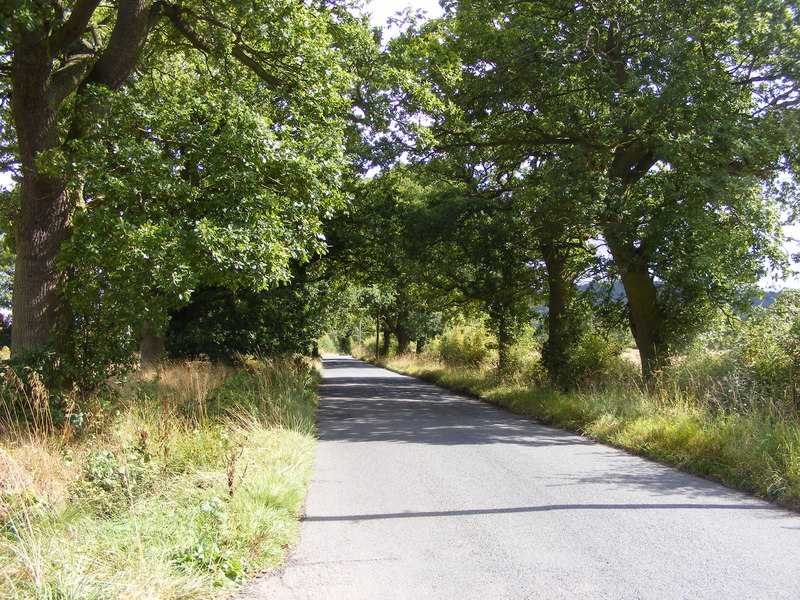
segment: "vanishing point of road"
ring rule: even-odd
[[[800,599],[800,517],[708,481],[532,421],[410,378],[379,369],[347,357],[327,358],[321,396],[318,451],[299,542],[284,570],[246,586],[238,598],[280,600],[573,599]]]

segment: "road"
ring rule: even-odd
[[[800,517],[716,484],[437,388],[345,357],[327,359],[321,393],[320,440],[300,539],[285,570],[247,585],[237,598],[281,600],[566,599],[800,599]]]

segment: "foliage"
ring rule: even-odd
[[[458,367],[479,367],[489,358],[489,351],[487,347],[489,341],[483,328],[479,326],[450,327],[442,336],[439,345],[439,356],[445,364]]]
[[[147,492],[152,485],[152,476],[150,462],[150,457],[144,444],[131,448],[124,448],[118,453],[108,450],[99,450],[86,455],[81,479],[76,486],[75,493],[77,497],[88,499],[101,513],[109,513],[122,508]],[[140,442],[147,442],[146,438]]]
[[[112,108],[105,120],[107,132],[101,139],[74,144],[78,171],[85,173],[84,208],[77,214],[73,235],[60,254],[65,268],[72,270],[67,291],[75,320],[75,339],[81,349],[79,371],[88,372],[90,356],[99,369],[108,364],[124,364],[135,346],[137,335],[146,321],[163,328],[168,311],[176,309],[200,286],[232,289],[244,285],[256,290],[291,278],[290,263],[304,262],[322,249],[320,221],[342,198],[337,186],[345,160],[338,142],[340,121],[296,121],[297,116],[258,97],[256,90],[229,87],[211,96],[200,89],[206,85],[175,65],[167,62],[165,74],[156,73],[113,98]]]
[[[347,212],[331,220],[328,227],[328,238],[331,244],[329,261],[334,277],[341,268],[348,283],[355,284],[352,304],[360,310],[356,322],[369,313],[372,318],[381,320],[382,329],[396,336],[402,352],[408,351],[411,341],[423,342],[438,332],[442,309],[451,301],[450,295],[425,276],[431,272],[425,259],[431,252],[430,241],[421,230],[429,217],[426,212],[427,200],[433,186],[424,174],[405,167],[399,166],[382,172],[355,188],[353,201]],[[343,328],[353,328],[351,323]]]
[[[744,368],[748,370],[755,381],[769,388],[785,387],[792,389],[791,396],[796,397],[798,392],[800,369],[800,314],[800,291],[783,291],[769,308],[753,316],[746,322],[736,348],[737,357]]]
[[[4,73],[1,121],[12,124],[10,143],[15,162],[24,162],[19,205],[4,230],[14,229],[22,251],[48,263],[15,275],[43,292],[42,318],[30,318],[27,304],[18,304],[17,350],[42,345],[58,352],[62,386],[76,382],[87,387],[130,362],[136,339],[145,326],[162,331],[169,312],[180,307],[199,286],[264,289],[291,278],[291,265],[306,262],[324,250],[320,221],[342,203],[350,165],[342,140],[348,136],[355,79],[348,67],[359,53],[370,53],[376,44],[364,20],[351,14],[349,2],[310,3],[272,2],[264,6],[236,3],[146,3],[144,20],[132,1],[102,7],[80,3],[71,12],[31,6],[14,13],[2,31]],[[26,249],[37,235],[30,228],[32,214],[55,215],[40,225],[48,241],[40,255]],[[7,97],[22,98],[35,77],[43,77],[45,106],[38,105],[39,97],[19,101],[12,112]],[[43,56],[40,69],[12,67]]]
[[[327,310],[330,305],[327,285],[292,282],[268,290],[256,291],[244,288],[234,291],[221,287],[213,288],[207,287],[195,291],[187,305],[173,312],[165,333],[167,354],[175,358],[194,358],[205,356],[214,361],[232,362],[239,355],[298,353],[309,355],[316,339],[320,336],[328,319]]]
[[[588,326],[581,334],[573,348],[573,353],[569,356],[567,368],[573,373],[574,382],[578,388],[585,388],[595,386],[604,387],[608,385],[625,381],[634,383],[638,382],[635,366],[623,358],[621,354],[627,343],[627,336],[622,335],[618,332],[604,330],[595,326]]]
[[[796,102],[796,20],[790,7],[777,1],[734,9],[729,2],[594,3],[577,9],[555,2],[511,4],[489,1],[447,3],[445,18],[410,30],[396,45],[419,75],[427,94],[414,87],[401,99],[407,112],[425,111],[427,132],[419,137],[425,152],[479,166],[486,187],[525,197],[538,209],[529,229],[565,248],[598,236],[609,251],[607,274],[621,278],[627,294],[629,315],[647,377],[663,365],[671,352],[682,349],[726,305],[741,306],[767,263],[781,265],[779,207],[787,198],[764,188],[793,159],[791,113]]]

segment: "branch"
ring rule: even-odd
[[[71,93],[77,89],[90,73],[94,64],[95,56],[91,53],[83,53],[70,56],[66,63],[53,73],[50,97],[51,106],[58,107]]]
[[[268,73],[264,67],[253,58],[245,53],[239,45],[236,45],[232,51],[232,56],[238,60],[242,64],[250,69],[264,82],[273,87],[277,87],[281,85],[281,80]]]
[[[564,137],[545,135],[540,137],[528,138],[507,138],[498,140],[478,141],[467,140],[460,142],[453,142],[444,144],[440,144],[435,147],[435,151],[443,151],[461,148],[493,148],[511,146],[533,147],[563,144],[564,145],[577,145],[583,147],[586,145],[585,140],[580,137]]]
[[[92,81],[102,84],[113,90],[118,89],[134,68],[146,41],[151,27],[151,18],[150,0],[118,0],[117,17],[115,27],[111,34],[107,48],[96,63],[90,77]]]
[[[91,18],[101,1],[102,0],[77,0],[69,17],[65,23],[51,34],[49,38],[49,45],[52,54],[65,50],[68,46],[83,34],[86,30],[89,24]]]
[[[172,23],[180,34],[196,49],[207,54],[213,54],[215,49],[213,45],[199,35],[192,25],[183,19],[183,14],[190,14],[199,18],[188,10],[173,5],[165,4],[163,9],[165,15]],[[240,43],[235,43],[231,52],[232,56],[243,65],[247,67],[263,81],[274,88],[282,84],[281,80],[272,75],[254,58],[245,52],[245,46]],[[222,27],[222,23],[212,22],[216,26]]]
[[[163,10],[164,14],[172,23],[178,32],[196,49],[202,52],[209,54],[213,52],[214,48],[211,44],[202,38],[189,23],[182,19],[182,13],[185,10],[170,4],[163,4]]]

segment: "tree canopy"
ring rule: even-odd
[[[344,1],[194,2],[72,0],[47,4],[10,1],[0,5],[0,163],[17,174],[18,189],[4,196],[4,229],[14,241],[13,353],[47,353],[55,379],[102,378],[111,365],[128,365],[142,335],[189,340],[198,354],[203,337],[182,335],[211,315],[248,307],[267,328],[252,324],[252,346],[303,349],[320,326],[308,300],[327,307],[345,285],[361,286],[348,297],[362,300],[403,352],[426,342],[450,314],[483,314],[497,339],[501,371],[517,331],[533,322],[535,306],[544,305],[542,361],[553,384],[570,385],[570,358],[586,327],[584,312],[600,309],[598,301],[582,302],[589,282],[620,283],[625,294],[602,307],[627,321],[648,378],[724,310],[742,311],[766,270],[786,266],[781,223],[796,210],[792,173],[797,172],[799,15],[793,3],[778,0],[602,2],[446,0],[441,19],[412,20],[402,35],[387,42],[357,14],[358,4]],[[242,320],[218,318],[229,331],[244,327]],[[291,317],[268,306],[271,301],[293,307]],[[233,349],[235,335],[228,331],[224,347]]]

